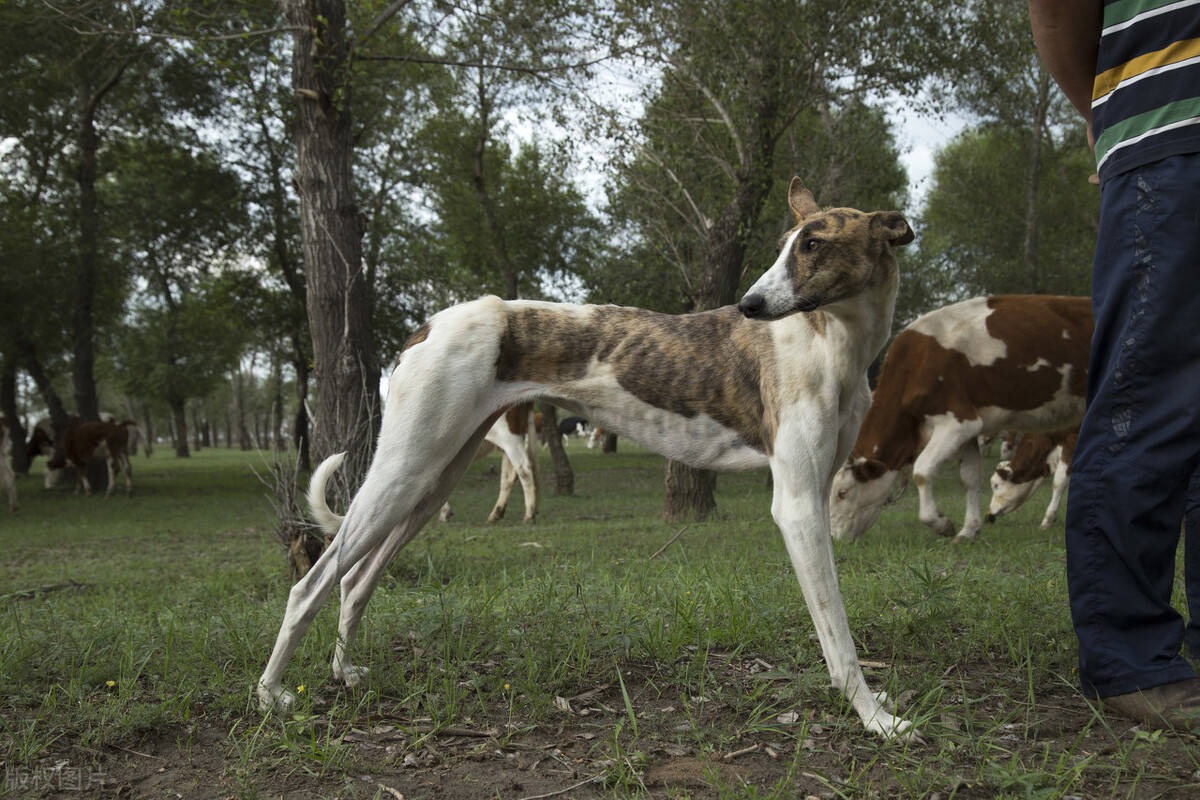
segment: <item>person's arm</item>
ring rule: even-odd
[[[1034,39],[1041,58],[1052,76],[1069,99],[1091,126],[1091,102],[1099,42],[1102,28],[1102,3],[1098,0],[1029,0],[1029,10]]]

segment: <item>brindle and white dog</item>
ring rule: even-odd
[[[385,566],[438,509],[470,463],[494,419],[511,405],[541,397],[695,468],[735,470],[770,466],[774,489],[772,507],[812,617],[834,686],[846,695],[868,729],[887,736],[910,735],[911,724],[889,712],[864,681],[838,585],[832,551],[828,500],[832,476],[848,455],[869,402],[866,370],[889,336],[899,279],[892,248],[914,238],[901,213],[819,208],[798,179],[792,179],[788,199],[797,223],[783,238],[777,260],[735,307],[674,317],[639,309],[483,298],[444,310],[420,328],[406,345],[393,369],[375,457],[328,550],[290,592],[283,624],[256,691],[263,710],[290,707],[295,698],[281,686],[286,663],[335,582],[341,581],[342,602],[332,667],[335,678],[355,686],[367,671],[347,659],[365,606]],[[321,495],[328,467],[315,476],[312,495]]]

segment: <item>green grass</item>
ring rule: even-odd
[[[495,729],[496,750],[520,753],[534,739],[566,730],[578,748],[589,791],[620,796],[667,792],[646,783],[654,764],[682,752],[713,762],[706,789],[675,790],[671,796],[771,797],[820,796],[1064,797],[1188,793],[1200,766],[1184,741],[1093,718],[1074,688],[1075,644],[1067,609],[1061,528],[1037,530],[1048,489],[965,547],[935,537],[916,521],[913,492],[886,511],[861,544],[835,546],[847,612],[873,687],[886,688],[926,735],[924,745],[888,744],[865,734],[852,711],[832,693],[807,611],[770,514],[766,473],[729,474],[719,480],[718,519],[692,524],[659,558],[649,557],[682,527],[661,523],[662,460],[623,441],[618,455],[603,456],[572,441],[577,496],[556,498],[545,453],[542,507],[535,527],[519,524],[520,497],[509,503],[515,519],[485,525],[495,495],[494,456],[475,465],[454,495],[455,520],[432,524],[398,556],[370,604],[353,660],[373,669],[364,687],[346,691],[328,676],[337,620],[331,609],[323,610],[288,667],[289,686],[304,687],[294,716],[262,718],[250,696],[281,620],[289,585],[264,488],[250,471],[260,457],[209,448],[184,461],[164,453],[134,460],[136,496],[90,497],[40,490],[40,472],[20,481],[22,510],[0,520],[0,752],[7,771],[64,757],[119,769],[115,755],[147,750],[209,759],[218,773],[210,778],[240,796],[278,795],[289,781],[302,781],[312,796],[349,792],[357,774],[401,775],[397,760],[435,753],[466,775],[478,752],[452,757],[438,747],[447,728]],[[364,746],[358,734],[386,722],[408,731],[394,753]],[[963,498],[949,468],[938,486],[944,512],[961,521]],[[589,715],[566,715],[559,702],[604,686]],[[750,779],[734,777],[720,756],[754,744],[772,748],[727,761],[753,766]],[[501,787],[493,795],[520,797],[522,792]]]

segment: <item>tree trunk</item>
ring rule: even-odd
[[[293,441],[297,449],[297,455],[299,469],[306,472],[311,470],[311,463],[309,449],[309,421],[307,409],[308,367],[306,358],[300,357],[295,360],[298,405],[294,424]]]
[[[1050,104],[1051,78],[1046,69],[1038,68],[1037,99],[1030,132],[1029,153],[1026,164],[1024,231],[1022,254],[1029,290],[1034,293],[1044,292],[1043,277],[1039,268],[1038,249],[1040,231],[1038,209],[1038,199],[1043,161],[1043,129],[1046,124]]]
[[[274,390],[271,411],[271,447],[276,450],[283,450],[283,423],[284,409],[282,359],[277,352],[272,355],[273,386]]]
[[[70,424],[69,416],[60,398],[57,394],[31,343],[22,338],[18,340],[18,351],[25,367],[47,407],[51,422],[52,436],[56,448]]]
[[[289,23],[299,29],[294,35],[293,84],[298,105],[295,137],[297,152],[296,182],[300,199],[300,221],[306,279],[308,321],[313,343],[313,362],[316,379],[315,422],[311,445],[316,459],[343,449],[364,456],[343,467],[345,485],[358,487],[372,451],[378,422],[378,388],[380,371],[374,353],[370,323],[369,292],[363,271],[361,229],[353,176],[354,147],[350,113],[349,43],[347,38],[344,0],[279,0]]]
[[[704,270],[693,297],[693,311],[708,310],[735,303],[744,269],[749,236],[755,227],[771,185],[775,139],[773,123],[777,112],[776,97],[771,91],[775,85],[771,76],[751,76],[762,89],[746,139],[750,146],[738,175],[733,197],[708,230],[704,255]],[[665,490],[663,519],[676,522],[692,514],[698,519],[707,519],[715,509],[716,472],[695,469],[678,462],[668,461],[665,473]]]
[[[186,403],[184,399],[172,396],[169,400],[169,405],[172,411],[174,445],[177,457],[183,458],[190,457],[187,435],[186,410]]]
[[[665,521],[674,522],[687,518],[689,514],[694,514],[696,519],[702,520],[710,517],[716,507],[714,495],[717,473],[710,470],[695,469],[676,461],[668,461],[665,472],[665,485],[668,501],[664,508],[663,517]]]
[[[76,178],[79,189],[78,220],[78,260],[74,291],[73,346],[73,384],[78,416],[85,421],[99,419],[98,398],[94,372],[95,351],[94,346],[95,329],[94,308],[99,260],[99,218],[96,189],[99,138],[95,125],[96,113],[105,94],[118,83],[129,61],[122,62],[97,89],[93,84],[95,65],[84,57],[79,62],[76,140],[78,159]]]
[[[27,475],[30,467],[30,459],[26,447],[26,429],[19,416],[17,404],[17,372],[15,363],[10,359],[5,359],[0,374],[0,411],[7,421],[8,432],[11,445],[11,467],[16,474]],[[4,453],[0,452],[0,458],[6,457]]]
[[[195,452],[201,452],[203,443],[203,427],[199,405],[194,405],[192,414],[193,420],[193,447]]]
[[[233,405],[233,421],[236,428],[240,450],[247,451],[251,449],[251,442],[249,432],[246,426],[245,413],[245,398],[244,375],[240,367],[234,372],[232,389]]]
[[[542,438],[547,442],[555,472],[555,495],[568,496],[573,495],[574,487],[574,477],[572,469],[562,444],[562,438],[558,433],[558,426],[556,416],[556,407],[546,402],[540,402],[539,406],[543,416]]]
[[[146,457],[150,457],[153,451],[154,431],[152,416],[149,409],[148,404],[143,403],[142,408],[142,413],[144,421],[144,429],[145,439],[144,450]]]

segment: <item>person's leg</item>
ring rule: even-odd
[[[1200,468],[1193,473],[1189,484],[1186,509],[1184,554],[1186,595],[1188,610],[1188,620],[1184,635],[1185,653],[1195,662],[1200,660]]]
[[[1089,369],[1088,404],[1075,455],[1067,518],[1067,563],[1072,615],[1079,640],[1079,671],[1084,694],[1106,698],[1195,678],[1195,673],[1179,653],[1185,624],[1170,602],[1176,550],[1190,476],[1200,460],[1200,273],[1200,155],[1173,157],[1108,180],[1102,198],[1101,227],[1093,276],[1093,306],[1096,322]]]

